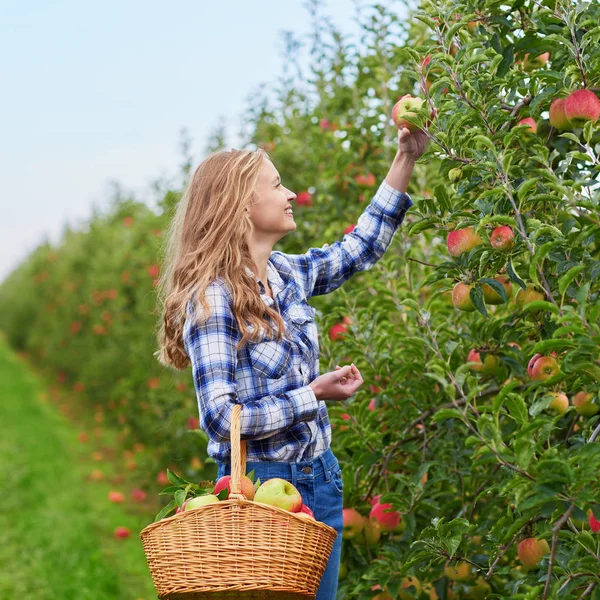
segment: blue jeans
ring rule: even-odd
[[[246,474],[254,469],[255,479],[259,477],[262,482],[272,478],[282,478],[292,483],[300,492],[304,502],[314,513],[315,519],[333,527],[338,533],[317,593],[316,600],[335,600],[336,596],[341,553],[343,525],[343,490],[340,466],[332,450],[328,449],[322,455],[311,461],[293,463],[272,461],[246,462]],[[217,478],[230,474],[230,464],[218,462],[218,471]]]

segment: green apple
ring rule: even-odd
[[[256,492],[253,501],[277,507],[290,512],[298,512],[302,509],[303,501],[302,496],[295,486],[290,482],[281,478],[273,478],[262,483]]]
[[[199,496],[189,499],[185,504],[185,511],[201,507],[207,505],[220,502],[217,496],[210,494],[205,495]]]

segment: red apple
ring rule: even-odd
[[[550,54],[549,52],[545,52],[533,58],[530,57],[529,53],[525,54],[523,62],[523,68],[526,72],[530,72],[536,69],[540,68],[545,65],[549,58]]]
[[[115,491],[109,491],[108,496],[109,501],[115,503],[122,503],[124,500],[124,496],[121,492]]]
[[[459,282],[454,287],[452,293],[452,302],[455,307],[462,311],[471,312],[475,311],[475,307],[470,298],[470,291],[473,286]]]
[[[391,504],[387,503],[382,504],[378,502],[372,508],[369,515],[369,518],[376,521],[380,526],[382,532],[397,532],[400,528],[400,524],[402,520],[402,516],[399,512],[394,510]]]
[[[477,363],[470,366],[472,370],[480,372],[486,375],[492,375],[496,373],[500,364],[500,362],[498,358],[492,354],[487,353],[485,359],[482,364],[480,353],[473,348],[468,354],[467,361],[471,363]]]
[[[514,234],[512,229],[508,226],[499,226],[493,230],[490,236],[490,243],[496,250],[505,251],[511,250],[514,245]]]
[[[342,535],[343,539],[349,539],[347,540],[357,539],[362,532],[364,527],[365,521],[364,517],[355,509],[351,508],[345,508],[343,511],[344,530]]]
[[[336,341],[340,339],[347,333],[347,329],[345,323],[339,323],[332,326],[329,331],[329,336],[332,341]]]
[[[517,550],[518,557],[526,568],[531,568],[536,566],[537,564],[550,550],[548,543],[545,539],[531,538],[526,538],[519,543]]]
[[[528,372],[532,381],[542,381],[546,380],[560,372],[559,366],[555,358],[551,356],[539,356],[535,355],[531,360],[528,366]]]
[[[297,514],[305,514],[313,518],[314,520],[314,513],[307,505],[303,504],[300,510]]]
[[[136,488],[131,491],[131,496],[134,501],[142,503],[146,498],[148,493],[140,489]]]
[[[549,111],[549,119],[551,126],[560,131],[568,131],[572,129],[572,126],[566,116],[565,111],[565,107],[566,99],[556,98],[551,103]]]
[[[118,538],[119,539],[124,539],[129,537],[130,535],[130,531],[128,528],[124,527],[116,527],[114,531],[114,537]]]
[[[312,206],[312,195],[307,191],[303,191],[298,193],[296,200],[297,204],[301,206],[301,205],[308,206]]]
[[[374,173],[369,173],[365,175],[359,174],[354,177],[355,182],[359,185],[370,187],[376,184],[376,179]]]
[[[577,413],[584,416],[593,416],[600,411],[600,406],[593,401],[594,395],[589,392],[581,391],[574,395],[572,400]]]
[[[573,92],[566,98],[565,105],[565,115],[570,124],[574,127],[582,127],[588,121],[596,122],[600,116],[600,101],[596,95],[591,90],[581,89]]]
[[[303,504],[302,496],[295,486],[288,481],[281,478],[271,478],[260,485],[254,497],[253,501],[277,507],[290,512],[299,512]]]
[[[532,133],[537,133],[537,124],[533,118],[527,118],[520,120],[517,124],[517,126],[524,125],[530,126],[529,127],[529,131],[530,129]]]
[[[423,99],[406,94],[395,104],[392,110],[392,119],[395,125],[400,129],[405,127],[412,131],[418,130],[419,128],[406,120],[404,117],[416,117],[416,113],[421,107],[423,103]]]
[[[458,256],[473,249],[475,247],[482,243],[482,240],[472,227],[466,227],[468,228],[459,229],[449,232],[447,239],[447,246],[449,253],[453,256]]]
[[[590,527],[595,534],[600,533],[600,521],[597,520],[594,515],[591,509],[588,512],[588,520]]]
[[[352,224],[350,225],[344,229],[344,234],[347,234],[351,232],[355,229],[356,225]]]
[[[246,476],[242,476],[240,481],[241,487],[241,493],[249,500],[255,500],[255,484]],[[218,495],[222,490],[226,489],[229,490],[225,499],[228,499],[231,491],[231,475],[227,475],[222,477],[217,481],[213,491],[213,495]]]

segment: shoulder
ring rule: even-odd
[[[289,254],[279,251],[272,251],[270,255],[270,261],[277,270],[279,274],[286,283],[292,280],[296,281],[304,275],[307,268],[307,258],[305,254],[295,255]]]
[[[221,277],[218,277],[209,284],[204,292],[203,296],[211,311],[211,314],[231,312],[233,303],[233,297],[230,285]],[[197,316],[196,318],[201,317],[203,313],[203,306],[196,289],[191,294],[187,302],[186,312],[189,317]]]

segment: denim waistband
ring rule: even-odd
[[[333,467],[337,467],[339,464],[337,459],[330,448],[329,448],[319,456],[311,460],[296,462],[268,461],[247,461],[246,466],[246,473],[255,470],[268,470],[268,477],[279,477],[287,479],[301,479],[307,475],[314,477],[323,474],[327,476],[331,471]],[[230,472],[230,462],[224,463],[217,462],[218,467],[225,466],[226,472]]]

